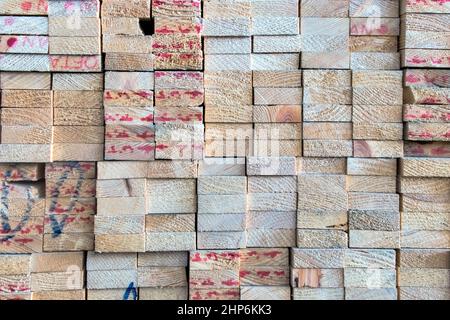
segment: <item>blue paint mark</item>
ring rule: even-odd
[[[50,225],[52,229],[52,237],[54,238],[62,234],[62,232],[65,226],[68,216],[69,215],[64,215],[62,221],[60,222],[58,222],[57,217],[58,215],[53,214],[49,216],[50,221]]]
[[[9,217],[9,202],[10,186],[8,185],[6,180],[10,177],[12,173],[10,170],[5,173],[5,178],[1,185],[2,187],[2,192],[0,197],[0,201],[2,205],[0,207],[0,211],[1,227],[0,231],[3,233],[8,233],[8,235],[2,236],[0,238],[0,243],[8,241],[12,239],[21,231],[28,221],[31,215],[31,211],[36,200],[32,198],[31,186],[27,188],[27,206],[25,210],[24,214],[20,221],[15,228],[12,229],[10,224]]]
[[[123,300],[129,300],[130,294],[134,295],[132,300],[137,300],[137,290],[135,286],[134,287],[134,282],[131,282],[125,292],[123,296]]]
[[[63,231],[69,217],[69,214],[54,214],[57,204],[60,193],[60,188],[68,178],[69,170],[66,170],[58,180],[55,186],[55,192],[52,192],[51,196],[52,198],[51,203],[49,209],[49,213],[50,225],[52,229],[52,237],[55,238],[61,235]],[[79,197],[81,186],[83,182],[84,176],[83,170],[80,170],[80,174],[75,188],[75,193],[73,199]],[[67,164],[70,168],[75,169],[81,169],[80,162],[71,162]],[[70,202],[67,211],[71,212],[75,206],[77,202],[75,199]],[[58,216],[62,218],[60,222],[57,218]]]

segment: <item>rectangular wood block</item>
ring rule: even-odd
[[[52,37],[100,37],[101,34],[100,29],[100,19],[96,17],[80,17],[77,24],[76,22],[73,26],[69,22],[71,18],[67,17],[55,16],[49,16],[49,36]]]
[[[31,162],[46,163],[52,161],[52,149],[50,144],[42,144],[38,145],[30,144],[0,144],[0,162]]]
[[[117,198],[111,197],[113,198],[101,198],[97,199],[97,214],[106,216],[137,215],[146,215],[146,205],[144,197],[115,197]]]
[[[247,229],[247,247],[252,248],[274,248],[272,247],[285,248],[294,247],[296,238],[295,229]]]
[[[241,290],[240,300],[264,300],[268,299],[273,300],[291,300],[291,292],[290,287],[286,286],[242,286],[240,290]]]
[[[100,37],[71,37],[63,36],[53,37],[53,36],[49,38],[49,53],[61,55],[68,54],[72,55],[73,54],[93,55],[100,54],[101,50],[100,46]]]
[[[345,295],[344,294],[344,288],[294,288],[293,293],[293,300],[344,300]]]
[[[89,73],[85,74],[81,73],[73,73],[75,74],[67,73],[57,73],[52,75],[52,86],[53,90],[60,90],[73,91],[71,90],[102,91],[103,89],[103,82],[104,78],[103,74],[97,73]]]
[[[245,248],[247,245],[247,237],[246,232],[239,231],[237,232],[233,232],[201,232],[197,233],[197,249],[232,249]]]
[[[261,87],[259,88],[255,88],[254,91],[255,104],[260,105],[298,105],[302,103],[302,88],[265,88]]]
[[[140,234],[120,234],[96,235],[95,242],[95,248],[96,252],[145,252],[145,234],[144,233]]]
[[[383,231],[361,230],[351,230],[349,233],[349,246],[352,248],[384,248],[388,249],[393,248],[400,248],[400,231]]]
[[[450,160],[445,158],[405,158],[400,160],[400,173],[402,176],[413,177],[450,177]]]
[[[344,268],[345,258],[345,249],[303,249],[291,248],[291,266],[294,268],[324,268],[337,269]]]
[[[291,269],[291,286],[295,288],[340,288],[344,286],[344,269],[309,269],[305,268],[303,269]]]
[[[187,285],[187,281],[186,268],[182,267],[138,267],[138,279],[137,286],[148,287],[184,287]]]

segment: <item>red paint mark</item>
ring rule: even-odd
[[[90,170],[95,166],[92,164],[85,163],[80,166],[85,170]]]
[[[137,148],[139,151],[143,151],[145,153],[149,153],[154,150],[155,150],[155,147],[151,145],[146,145],[144,146],[140,146]]]
[[[246,276],[251,274],[251,272],[243,270],[242,269],[239,273],[239,274],[241,278],[245,278]]]
[[[224,285],[229,286],[238,286],[239,284],[239,282],[235,280],[231,279],[228,280],[220,282]]]
[[[161,150],[161,151],[169,148],[169,146],[164,144],[159,144],[155,146],[156,150]]]
[[[199,291],[195,292],[195,294],[191,296],[191,299],[196,300],[201,300],[202,298],[199,292],[197,292]]]
[[[256,273],[258,277],[262,278],[269,277],[270,273],[270,271],[257,271]]]
[[[196,253],[191,257],[191,261],[194,262],[201,262],[202,260],[201,255],[200,257],[200,253]]]
[[[434,148],[431,150],[431,154],[434,155],[443,155],[447,154],[448,150],[444,147],[436,147],[438,148]]]
[[[264,254],[265,256],[269,256],[270,258],[274,258],[278,255],[279,255],[283,254],[279,251],[271,251],[269,252],[265,252]]]
[[[406,81],[409,83],[416,83],[420,82],[421,79],[412,74],[408,74],[406,77]]]
[[[122,115],[119,119],[119,121],[123,121],[128,122],[134,121],[132,120],[134,119],[127,114],[126,115]]]
[[[7,42],[7,46],[10,48],[14,46],[17,42],[17,38],[13,37],[12,37],[8,39]]]
[[[150,131],[145,131],[145,132],[141,134],[137,134],[136,136],[145,140],[149,138],[152,138],[156,136],[154,134],[149,132]]]
[[[132,92],[139,96],[143,98],[147,99],[152,97],[152,93],[150,92],[143,91],[140,91],[136,92]]]
[[[33,239],[25,238],[21,239],[14,239],[14,241],[23,245],[25,245],[26,244],[34,241]]]
[[[237,291],[229,291],[225,292],[225,296],[226,295],[234,297],[239,297],[239,292]]]
[[[153,122],[153,115],[151,114],[149,115],[148,115],[145,117],[140,118],[141,121],[146,122]]]
[[[203,286],[211,286],[215,284],[211,279],[206,279],[202,281],[201,284]]]
[[[427,111],[427,112],[421,114],[420,117],[422,119],[429,120],[434,118],[433,114],[431,112]]]
[[[417,56],[414,56],[414,57],[407,59],[407,62],[415,64],[420,64],[425,63],[428,61],[425,59],[421,58]]]
[[[24,1],[26,2],[22,2],[21,5],[21,9],[24,11],[30,11],[32,7],[32,3],[28,1]]]
[[[207,252],[206,256],[208,260],[218,261],[218,257],[216,253],[212,252],[208,253]]]

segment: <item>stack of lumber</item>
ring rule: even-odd
[[[389,249],[347,249],[344,254],[344,272],[345,300],[397,300],[397,289],[396,254],[395,250]]]
[[[208,250],[191,251],[189,261],[189,300],[239,300],[240,296],[240,277],[239,273],[240,267],[240,254],[239,250],[216,250],[212,251]]]
[[[405,156],[420,157],[449,157],[450,153],[449,140],[450,140],[449,107],[450,101],[449,60],[450,50],[450,5],[446,2],[437,4],[432,1],[419,2],[403,2],[401,9],[402,17],[401,40],[402,64],[404,68],[404,110],[403,119],[406,123],[405,138]]]
[[[303,70],[303,76],[304,96],[303,101],[304,105],[303,142],[303,157],[329,157],[334,158],[349,157],[353,156],[351,116],[352,105],[351,78],[351,72],[348,70]]]
[[[203,80],[203,73],[191,71],[155,71],[155,108],[156,152],[155,159],[180,160],[201,160],[203,156],[204,127],[203,122],[203,106],[204,97]],[[200,43],[200,35],[195,35],[192,36]],[[178,36],[182,39],[184,34]],[[179,40],[181,43],[187,40]]]
[[[303,71],[303,85],[304,89],[303,100],[303,157],[345,157],[352,156],[353,152],[351,137],[351,98],[351,72],[347,70],[331,70],[335,69],[349,69],[350,65],[349,39],[350,35],[349,29],[350,21],[348,17],[349,5],[348,1],[334,1],[330,4],[323,1],[310,1],[302,0],[301,6],[302,58],[302,68],[313,69]]]
[[[145,216],[147,212],[146,197],[146,180],[148,163],[131,161],[126,162],[120,161],[98,162],[97,189],[97,210],[95,218],[95,252],[145,252]]]
[[[48,162],[52,161],[53,124],[53,95],[51,89],[51,73],[19,72],[4,72],[4,65],[0,64],[0,78],[1,100],[0,109],[1,115],[0,126],[0,161],[5,162]],[[0,57],[22,56],[19,54],[2,54],[3,51],[1,46],[10,39],[16,39],[6,36],[0,35]],[[6,32],[0,29],[0,33]],[[21,39],[22,42],[29,41]],[[8,66],[12,65],[8,62]]]
[[[400,232],[399,196],[396,192],[397,163],[395,159],[403,156],[402,123],[398,117],[402,103],[402,87],[400,65],[400,55],[396,47],[386,44],[395,43],[399,32],[399,1],[350,1],[351,34],[356,42],[361,35],[367,44],[351,55],[353,99],[353,132],[354,158],[349,158],[347,166],[349,199],[349,247],[374,249],[399,248]]]
[[[448,250],[438,250],[442,249],[450,249],[450,231],[449,227],[450,211],[450,162],[448,158],[403,158],[401,164],[399,191],[401,195],[401,243],[400,258],[398,267],[399,289],[400,299],[441,299],[448,300],[450,296],[449,281]]]
[[[254,135],[253,156],[279,156],[284,157],[288,156],[297,157],[302,156],[301,100],[302,101],[301,70],[289,71],[265,71],[253,71],[254,102],[253,111]],[[272,39],[267,41],[272,44]],[[290,41],[287,39],[282,41]]]
[[[301,249],[293,248],[291,251],[291,284],[293,288],[293,300],[344,300],[344,282],[343,278],[344,268],[344,249]]]
[[[450,285],[449,281],[450,277],[450,250],[438,249],[401,249],[399,253],[398,272],[398,276],[399,296],[401,300],[450,300]]]
[[[386,44],[396,43],[399,32],[399,2],[390,0],[366,1],[351,1],[350,8],[352,41],[365,41],[364,48],[358,47],[356,52],[352,52],[351,61],[351,67],[353,71],[352,85],[353,89],[353,126],[354,156],[365,158],[398,158],[403,156],[402,127],[400,119],[395,118],[402,106],[401,81],[400,59],[397,47]]]
[[[349,40],[350,36],[349,1],[314,1],[302,0],[300,9],[302,41],[302,56],[301,67],[310,70],[303,70],[303,158],[298,159],[297,171],[298,175],[297,229],[296,248],[292,249],[290,262],[292,294],[293,300],[344,300],[343,261],[344,248],[348,247],[347,220],[348,200],[345,172],[345,157],[353,156],[352,133],[352,101]]]
[[[85,293],[84,284],[86,271],[85,270],[85,260],[83,252],[63,252],[57,253],[54,252],[50,253],[35,253],[31,255],[31,280],[32,300],[85,300]]]
[[[297,230],[297,248],[323,249],[328,248],[346,248],[348,245],[348,219],[347,215],[348,205],[347,183],[345,173],[345,164],[344,159],[334,158],[303,158],[301,164],[298,179]]]
[[[203,73],[192,71],[185,72],[181,70],[202,70],[203,64],[203,56],[201,36],[201,2],[197,0],[179,1],[162,1],[152,0],[152,14],[155,24],[154,29],[153,44],[155,76],[155,97],[156,159],[189,160],[200,160],[203,156],[203,143],[204,137],[203,110],[202,106],[204,101],[203,84]]]
[[[300,37],[299,33],[298,0],[281,1],[277,0],[233,0],[223,1],[216,0],[204,2],[205,66],[205,120],[206,124],[205,139],[206,155],[214,157],[248,156],[252,155],[269,156],[301,156],[300,104],[302,100],[301,75],[299,68]],[[235,83],[240,83],[239,90],[235,89]]]
[[[396,159],[368,158],[349,158],[347,163],[349,191],[349,245],[353,248],[399,248],[400,244],[400,223],[399,196],[396,192],[396,185],[397,163]]]
[[[159,160],[149,163],[148,167],[146,184],[147,182],[146,200],[147,208],[145,224],[145,251],[187,251],[196,249],[196,224],[197,202],[196,184],[197,172],[197,164],[190,161],[165,161]]]
[[[405,70],[404,86],[405,84],[405,101],[403,118],[406,123],[406,127],[405,142],[406,146],[405,151],[407,156],[426,156],[431,157],[448,156],[450,153],[449,147],[450,135],[450,120],[448,119],[449,109],[450,87],[449,70],[433,69],[411,69],[409,68]]]
[[[87,300],[138,300],[137,282],[138,278],[137,265],[137,253],[95,253],[91,251],[87,253],[86,262],[86,283],[87,293],[86,291]]]
[[[44,215],[46,210],[45,191],[45,186],[43,181],[44,175],[44,167],[40,164],[0,164],[0,190],[1,194],[0,201],[0,253],[30,253],[43,251],[44,225]]]
[[[54,108],[53,161],[98,161],[103,160],[104,138],[103,103],[103,73],[54,73],[52,79],[53,98]]]
[[[153,123],[154,115],[153,101],[154,77],[153,69],[154,65],[152,50],[152,37],[145,34],[141,28],[140,22],[150,20],[151,16],[151,7],[150,0],[127,3],[115,0],[104,0],[101,7],[103,44],[102,50],[105,54],[105,88],[103,101],[105,110],[105,160],[155,160],[155,131]]]
[[[102,95],[103,85],[103,74],[97,72],[102,72],[100,13],[100,0],[78,0],[74,1],[48,0],[49,36],[49,51],[51,59],[51,71],[60,73],[53,73],[52,86],[53,92],[54,114],[53,161],[98,161],[103,159],[104,128]]]
[[[400,11],[402,19],[401,42],[402,62],[402,66],[408,68],[449,68],[450,64],[447,57],[450,53],[449,39],[448,16],[450,12],[450,6],[448,1],[437,1],[429,0],[415,1],[401,1],[401,6]]]
[[[102,67],[100,25],[100,0],[48,0],[48,27],[49,35],[50,71],[55,72],[68,72],[83,73],[102,72]]]
[[[46,205],[44,225],[44,251],[48,252],[61,251],[88,251],[94,249],[94,216],[96,212],[96,165],[92,162],[55,162],[47,164],[45,169]]]
[[[399,183],[399,191],[401,194],[401,213],[402,217],[401,222],[402,231],[401,238],[401,248],[437,248],[450,249],[450,230],[448,225],[450,212],[450,160],[443,158],[403,158],[400,163],[401,175]]]
[[[230,71],[226,70],[222,71],[211,71],[206,67],[204,80],[205,92],[205,157],[245,157],[251,154],[253,143],[252,108],[253,99],[252,88],[252,73],[248,71]],[[209,59],[207,54],[205,59]]]
[[[295,246],[297,194],[296,161],[296,157],[249,157],[247,164],[248,186],[248,192],[247,197],[248,201],[247,226],[247,247],[257,248],[286,247]]]
[[[146,71],[153,70],[152,43],[152,37],[144,34],[140,28],[140,19],[150,19],[151,13],[150,0],[133,2],[128,4],[122,1],[112,0],[103,0],[101,6],[102,24],[104,29],[103,34],[103,51],[105,54],[105,70],[112,71]]]
[[[400,178],[398,191],[401,195],[401,249],[399,253],[398,273],[399,299],[421,299],[450,300],[449,265],[450,231],[449,227],[450,207],[450,164],[449,160],[450,150],[450,121],[449,116],[450,91],[449,72],[450,32],[449,26],[450,8],[448,3],[435,3],[431,1],[422,2],[404,2],[401,7],[402,21],[400,44],[402,51],[402,62],[404,69],[404,106],[403,119],[405,123],[405,158],[400,160]]]
[[[187,300],[187,274],[188,252],[182,252],[128,253],[97,253],[89,252],[87,258],[87,296],[88,300],[179,300]]]
[[[203,250],[191,251],[189,263],[189,300],[290,300],[291,289],[289,285],[289,250],[284,248],[255,248],[257,249],[223,250]]]
[[[0,254],[0,300],[31,300],[31,254]]]
[[[34,71],[45,72],[49,72],[56,69],[50,59],[54,58],[49,55],[49,1],[44,1],[34,0],[26,2],[18,0],[4,0],[0,5],[0,30],[1,38],[0,71],[17,71],[30,72]]]
[[[239,273],[240,279],[240,300],[290,300],[291,290],[289,283],[289,249],[268,248],[266,249],[245,249],[240,251],[240,269]]]
[[[98,163],[97,197],[97,214],[95,218],[95,251],[102,252],[188,251],[196,248],[196,223],[197,202],[196,187],[197,165],[189,161],[159,161],[150,162],[136,161],[115,161]]]
[[[103,50],[106,54],[105,63],[106,75],[104,101],[105,105],[106,139],[105,160],[201,159],[203,152],[203,111],[200,107],[203,103],[203,73],[182,70],[201,70],[203,58],[201,39],[200,7],[198,1],[177,2],[173,1],[138,1],[131,6],[123,1],[110,0],[102,2],[103,29]],[[153,36],[147,34],[152,28],[155,32]]]
[[[139,300],[187,300],[188,296],[188,283],[187,276],[188,252],[154,252],[150,253],[138,253],[138,280],[137,284],[139,288]]]
[[[103,74],[93,74],[102,70],[99,4],[99,0],[79,0],[73,1],[53,0],[49,1],[37,0],[30,1],[4,0],[0,7],[1,62],[0,71],[9,71],[0,73],[2,93],[2,117],[1,160],[6,161],[11,158],[16,162],[43,162],[75,160],[101,160],[103,145],[103,125],[101,92]],[[74,134],[83,131],[81,135]]]
[[[301,109],[302,97],[300,61],[301,42],[299,20],[299,0],[271,1],[251,1],[251,12],[253,51],[251,58],[253,75],[253,93],[254,99],[253,113],[254,131],[253,156],[297,157],[302,155]]]
[[[349,0],[325,1],[302,0],[300,9],[301,21],[302,57],[301,62],[302,68],[313,69],[321,68],[332,69],[348,69],[350,65],[349,36]]]
[[[154,74],[151,72],[125,72],[105,71],[105,78],[104,106],[105,118],[105,160],[154,160],[155,156],[155,132],[153,124],[153,98]]]
[[[183,1],[169,0],[152,0],[152,16],[155,22],[153,48],[155,63],[154,62],[155,70],[202,70],[203,55],[200,34],[202,29],[201,24],[202,7],[201,0],[187,0]]]
[[[393,300],[397,299],[396,280],[396,254],[394,250],[374,249],[292,249],[291,258],[292,286],[294,287],[293,296],[295,300],[381,300]]]
[[[198,234],[197,249],[232,249],[245,248],[247,244],[246,224],[247,218],[247,178],[245,175],[245,167],[234,164],[235,170],[224,171],[223,166],[217,165],[217,162],[208,163],[205,159],[201,164],[197,182],[198,204],[197,230]]]

